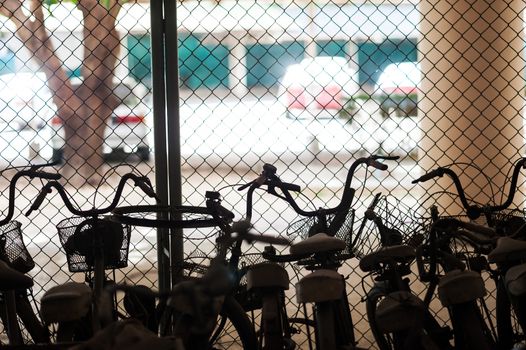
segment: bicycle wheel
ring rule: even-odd
[[[496,322],[498,338],[498,344],[500,349],[511,349],[514,345],[519,343],[524,340],[524,336],[517,321],[507,292],[504,286],[502,279],[499,279],[497,283],[496,300]]]
[[[219,226],[222,223],[217,219],[228,221],[233,218],[233,214],[221,206],[216,212],[208,207],[184,206],[140,205],[142,206],[126,206],[115,208],[112,212],[114,220],[127,225],[160,228],[199,228]]]
[[[385,290],[377,287],[373,287],[367,295],[366,302],[366,313],[370,328],[374,338],[380,350],[390,350],[394,349],[394,345],[392,337],[388,334],[384,334],[379,328],[376,322],[376,311],[379,303],[385,298],[387,294]]]
[[[48,329],[44,326],[35,313],[28,298],[27,294],[17,295],[16,308],[18,316],[23,323],[25,328],[30,335],[34,343],[44,343],[46,344],[50,342],[50,337]]]
[[[464,349],[491,350],[496,348],[496,344],[493,344],[486,331],[487,328],[475,302],[467,302],[469,303],[458,304],[450,307],[450,312],[455,338],[455,349]]]
[[[257,339],[253,326],[246,313],[238,302],[232,297],[229,296],[225,298],[216,328],[210,340],[210,349],[242,349],[246,350],[257,349]]]
[[[448,346],[439,346],[428,332],[429,318],[429,314],[422,301],[417,297],[406,291],[402,291],[387,293],[387,290],[375,286],[368,294],[366,308],[371,330],[379,347],[381,350],[402,349],[412,349],[416,348],[429,350],[448,349]],[[383,310],[383,316],[378,310]]]
[[[207,338],[202,335],[192,335],[192,318],[187,315],[183,315],[170,306],[164,306],[164,310],[161,310],[161,336],[174,335],[182,339],[186,349],[211,349],[218,350],[222,349],[257,350],[257,338],[253,326],[244,310],[236,300],[231,296],[226,296],[223,302],[221,310],[216,321],[214,329]]]

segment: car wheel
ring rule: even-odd
[[[63,149],[53,149],[52,152],[52,159],[51,159],[53,163],[61,164],[63,161]]]
[[[151,157],[151,155],[149,147],[139,147],[136,152],[141,161],[147,162],[150,161]]]

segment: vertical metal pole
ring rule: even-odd
[[[177,22],[176,11],[177,2],[173,0],[164,0],[165,18],[166,77],[167,117],[168,167],[169,181],[170,185],[169,190],[169,195],[170,205],[175,206],[181,205],[182,200],[181,167],[180,121],[179,94],[178,47]],[[172,283],[178,282],[183,272],[180,268],[180,264],[184,257],[183,236],[182,229],[172,229],[170,233],[171,243],[170,249],[171,255],[172,279]]]
[[[169,204],[168,194],[169,190],[167,160],[166,104],[165,73],[165,24],[162,2],[158,0],[152,0],[150,3],[151,19],[151,51],[153,102],[155,165],[156,189],[162,203]],[[170,250],[169,234],[167,229],[158,229],[157,234],[157,248],[159,288],[162,291],[170,288]]]

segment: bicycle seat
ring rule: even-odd
[[[369,254],[365,256],[360,260],[359,265],[362,271],[367,272],[375,270],[379,264],[393,262],[404,262],[415,257],[415,250],[413,247],[405,245],[394,245],[396,246],[383,247],[379,250],[373,253]]]
[[[44,295],[41,299],[41,313],[43,321],[48,324],[51,323],[77,320],[88,314],[91,305],[92,295],[90,287],[83,283],[69,282],[64,284],[53,287],[48,291]]]
[[[506,272],[505,279],[506,289],[511,295],[516,296],[521,296],[526,294],[526,264],[521,264],[512,267]]]
[[[491,263],[500,263],[510,261],[518,260],[522,260],[526,258],[526,242],[521,240],[514,239],[509,237],[502,237],[497,240],[497,244],[495,248],[488,254],[488,261]]]
[[[379,329],[383,332],[387,333],[405,330],[415,329],[422,324],[424,318],[425,304],[420,298],[407,291],[397,291],[391,293],[379,302],[376,312],[375,319]]]
[[[280,265],[273,263],[260,263],[250,266],[250,267],[247,273],[247,289],[250,290],[254,288],[279,288],[285,290],[289,290],[289,279],[287,271]]]
[[[346,247],[346,243],[342,240],[336,237],[330,236],[324,233],[318,233],[296,244],[291,245],[290,249],[290,253],[294,255],[308,255],[316,253],[320,253],[333,252],[344,250]]]
[[[313,272],[302,278],[296,285],[296,298],[298,303],[320,302],[327,301],[336,300],[342,297],[345,282],[342,276],[337,271],[324,269],[320,269]]]
[[[24,289],[29,288],[33,286],[33,280],[29,277],[18,271],[8,266],[4,261],[0,260],[0,290],[4,291],[18,289]]]
[[[453,270],[449,272],[439,280],[438,291],[438,296],[443,306],[446,307],[472,301],[485,296],[486,292],[484,281],[479,273],[469,270],[462,271],[460,270]]]

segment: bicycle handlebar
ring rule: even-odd
[[[11,221],[14,214],[15,203],[15,197],[16,183],[21,177],[38,178],[46,180],[57,180],[61,178],[61,175],[57,173],[52,173],[36,170],[45,166],[53,165],[52,163],[50,164],[33,165],[28,169],[19,171],[14,175],[10,181],[9,189],[8,206],[8,212],[5,218],[0,221],[0,226],[4,225]]]
[[[125,173],[120,180],[113,200],[108,207],[100,209],[93,208],[88,210],[83,210],[75,208],[69,198],[67,193],[62,185],[56,181],[50,181],[44,186],[28,211],[26,212],[26,216],[29,216],[33,211],[38,210],[47,194],[51,193],[53,188],[55,188],[59,194],[68,210],[73,214],[84,217],[95,216],[108,213],[115,209],[122,195],[125,183],[130,179],[134,181],[134,185],[140,188],[147,195],[158,200],[158,198],[154,191],[149,178],[145,176],[140,176],[130,173]]]
[[[491,206],[490,205],[484,206],[472,205],[468,203],[463,187],[457,174],[452,170],[448,168],[442,167],[435,169],[412,181],[415,184],[420,182],[424,182],[437,177],[441,177],[445,174],[449,176],[453,181],[462,204],[466,210],[466,213],[470,219],[476,219],[484,212],[497,212],[508,208],[512,204],[516,191],[518,176],[521,169],[526,169],[526,157],[521,158],[515,163],[512,175],[509,193],[507,199],[499,205]]]
[[[352,180],[357,167],[363,164],[384,171],[388,169],[388,165],[379,161],[382,160],[395,160],[399,158],[398,156],[390,156],[373,155],[356,159],[351,165],[347,174],[341,201],[336,207],[330,208],[322,208],[312,211],[303,210],[297,203],[290,192],[300,192],[302,188],[298,185],[284,182],[276,175],[277,168],[270,164],[264,164],[262,173],[253,181],[239,187],[238,190],[241,191],[248,188],[247,199],[247,217],[250,218],[252,213],[252,198],[254,190],[264,185],[268,186],[266,192],[284,200],[289,203],[296,213],[302,216],[309,217],[317,216],[321,214],[330,214],[339,212],[344,208],[349,207],[354,197],[355,190],[351,187]],[[277,187],[282,193],[275,192]]]
[[[454,268],[460,268],[465,265],[459,258],[446,251],[441,250],[438,243],[438,231],[451,237],[456,237],[464,240],[472,244],[479,249],[483,246],[491,245],[495,244],[498,237],[495,229],[482,225],[480,225],[448,217],[449,218],[439,218],[431,226],[429,237],[429,241],[427,249],[422,246],[417,249],[417,265],[421,281],[429,281],[435,276],[437,265],[440,260],[445,267]],[[424,270],[422,255],[427,254],[429,258],[429,271]],[[426,249],[426,253],[422,252]]]

